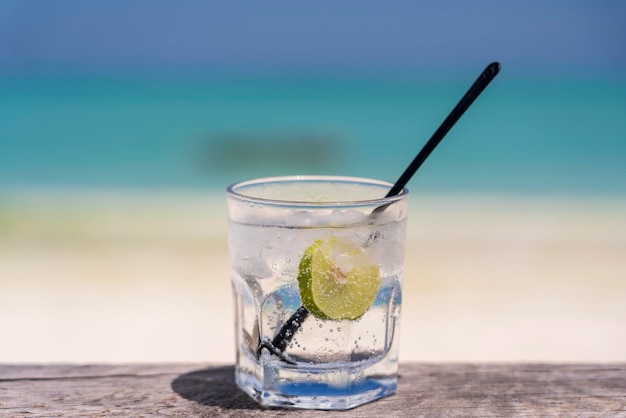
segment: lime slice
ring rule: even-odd
[[[379,267],[369,261],[366,254],[354,243],[333,236],[326,240],[319,240],[307,248],[299,265],[298,281],[303,305],[309,312],[318,318],[336,320],[346,319],[355,320],[362,316],[370,307],[375,299],[381,284]]]

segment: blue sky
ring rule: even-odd
[[[164,71],[236,73],[293,72],[385,72],[446,71],[480,68],[490,61],[498,59],[513,73],[626,74],[626,2],[622,1],[361,1],[226,1],[222,2],[192,1],[28,1],[5,0],[0,5],[0,66],[4,72],[155,72]]]

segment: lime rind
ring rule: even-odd
[[[318,240],[306,249],[300,262],[298,270],[298,282],[303,306],[312,314],[316,317],[322,319],[329,319],[322,311],[318,309],[313,299],[313,296],[311,291],[312,285],[312,279],[311,268],[313,257],[315,253],[323,241]]]

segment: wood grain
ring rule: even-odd
[[[626,417],[626,364],[401,364],[398,394],[346,412],[279,410],[263,409],[236,388],[233,377],[234,369],[229,365],[136,364],[126,365],[0,365],[0,417],[90,417],[153,416],[176,417],[192,416],[255,417],[296,415],[311,416],[372,417],[377,416],[396,417],[484,417],[587,416]]]

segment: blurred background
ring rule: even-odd
[[[336,174],[395,180],[488,63],[500,60],[502,71],[410,183],[412,210],[408,237],[401,358],[406,361],[626,361],[626,81],[626,6],[622,1],[427,2],[249,2],[81,1],[7,1],[0,3],[0,362],[234,361],[224,187],[251,177],[299,174]]]

